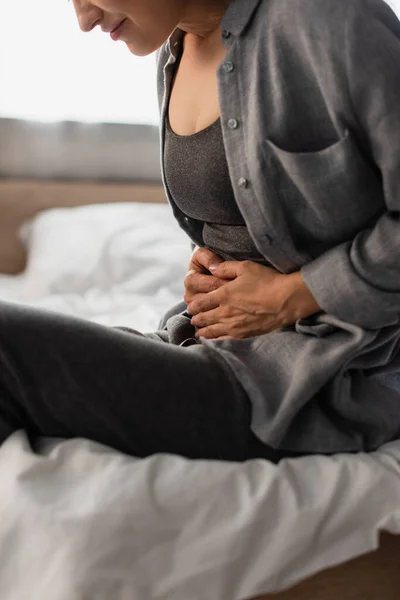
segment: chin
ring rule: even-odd
[[[144,57],[150,55],[161,47],[162,43],[158,45],[156,44],[151,45],[147,43],[141,44],[137,42],[125,42],[127,47],[132,54],[139,57]]]

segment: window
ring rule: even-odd
[[[96,30],[86,35],[79,30],[72,4],[64,0],[10,0],[2,3],[1,12],[2,29],[0,39],[0,116],[48,121],[66,120],[158,124],[154,55],[144,58],[133,57],[122,42],[113,42],[108,35]]]

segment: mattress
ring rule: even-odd
[[[372,454],[319,456],[283,461],[277,466],[262,460],[228,464],[215,461],[193,461],[165,454],[138,460],[86,440],[41,440],[40,451],[34,455],[22,430],[12,435],[0,449],[0,596],[2,600],[208,600],[239,600],[286,588],[316,572],[375,549],[382,530],[400,534],[400,441],[389,444]],[[163,312],[182,298],[183,281],[190,253],[189,242],[173,220],[167,205],[117,204],[46,211],[22,227],[21,236],[27,246],[29,259],[26,271],[18,277],[0,276],[1,298],[72,314],[107,325],[127,325],[147,332],[155,329]]]

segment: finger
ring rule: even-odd
[[[243,262],[237,261],[226,261],[217,265],[211,264],[209,268],[210,272],[216,277],[224,279],[234,279],[242,273],[243,269]]]
[[[218,308],[206,312],[200,313],[193,317],[190,323],[196,327],[201,328],[217,323],[221,322],[221,316]]]
[[[204,298],[208,295],[206,294],[197,294],[193,295],[189,303],[186,299],[187,294],[186,293],[184,298],[187,305],[187,310],[188,314],[193,316],[197,315],[197,314],[202,311],[196,311],[196,307],[197,303],[201,302],[203,298]]]
[[[193,301],[189,303],[188,308],[189,313],[194,316],[200,313],[206,312],[215,309],[220,305],[220,301],[215,291],[207,294],[201,295],[199,294]]]
[[[200,248],[192,254],[192,262],[209,271],[210,264],[220,264],[224,262],[224,259],[207,248]]]
[[[191,294],[202,293],[208,293],[217,290],[224,282],[210,275],[203,274],[192,270],[188,272],[184,280],[184,286],[187,291]]]
[[[184,283],[185,287],[189,290],[193,292],[206,293],[217,290],[220,287],[226,283],[226,282],[212,275],[203,274],[193,270],[188,272],[185,278]]]
[[[198,340],[201,337],[208,339],[216,339],[228,335],[226,328],[223,324],[215,324],[208,327],[200,329],[196,332],[195,336]]]

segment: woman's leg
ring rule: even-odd
[[[229,368],[207,348],[200,346],[180,348],[70,317],[12,304],[0,303],[0,443],[15,429],[24,428],[31,436],[86,437],[133,455],[144,456],[160,452],[176,453],[193,458],[211,458],[227,460],[243,460],[257,456],[276,459],[274,453],[257,441],[250,431],[250,403]]]

